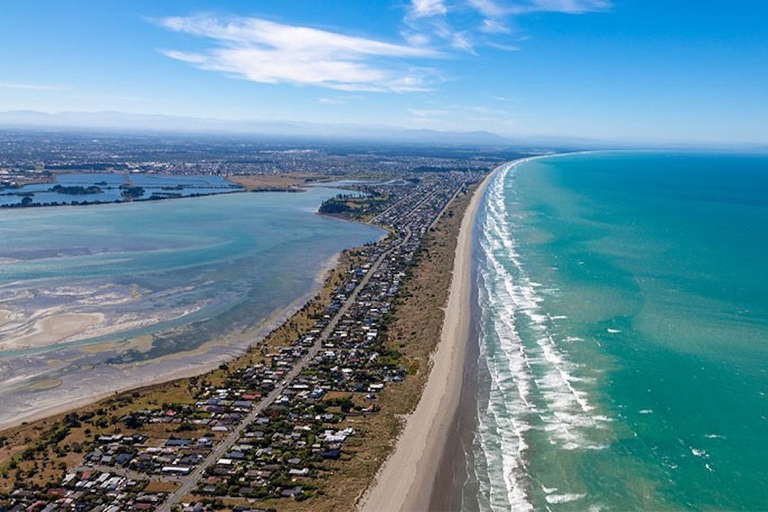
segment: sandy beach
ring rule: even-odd
[[[475,218],[484,190],[495,172],[488,175],[475,192],[463,218],[457,244],[451,285],[440,342],[432,358],[431,372],[418,406],[409,417],[397,443],[395,450],[385,463],[372,486],[362,499],[360,509],[366,512],[397,511],[421,511],[429,509],[433,489],[445,448],[446,441],[459,404],[467,344],[470,333],[470,305],[472,285],[472,237]]]

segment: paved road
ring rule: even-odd
[[[468,184],[466,182],[462,182],[458,187],[454,193],[451,198],[444,206],[440,212],[435,218],[429,226],[429,229],[433,229],[437,223],[442,217],[447,210],[451,205],[461,191],[463,187]]]
[[[415,192],[411,192],[398,200],[393,204],[388,207],[380,213],[372,218],[370,221],[372,223],[378,222],[381,217],[387,214],[399,205],[404,201],[410,198]]]
[[[171,508],[175,505],[195,487],[206,468],[215,464],[238,440],[248,425],[280,396],[285,386],[291,383],[314,357],[322,347],[323,344],[334,331],[339,321],[354,303],[358,294],[366,285],[378,269],[383,260],[389,256],[396,248],[408,242],[411,237],[410,227],[405,227],[406,236],[382,253],[334,316],[305,356],[299,361],[284,378],[283,383],[262,399],[226,438],[216,446],[213,450],[197,467],[190,475],[178,479],[181,483],[180,487],[158,508],[158,512],[170,512]]]

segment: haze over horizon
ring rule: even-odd
[[[206,119],[364,125],[465,132],[486,131],[505,137],[571,137],[629,142],[747,144],[768,144],[768,87],[768,35],[762,25],[768,6],[752,0],[725,7],[717,3],[616,0],[409,0],[367,2],[353,9],[348,2],[265,1],[254,4],[243,1],[171,0],[160,4],[144,0],[128,3],[85,0],[76,3],[8,0],[0,9],[0,42],[7,50],[0,65],[0,111],[89,112],[109,111]]]

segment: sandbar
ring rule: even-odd
[[[201,375],[216,368],[221,363],[232,360],[241,355],[251,346],[261,341],[272,331],[285,322],[321,289],[327,278],[340,262],[339,252],[325,262],[316,276],[314,285],[310,291],[284,307],[276,309],[270,316],[242,332],[225,334],[209,341],[196,349],[170,354],[146,361],[121,365],[113,364],[100,367],[98,372],[88,365],[79,365],[80,374],[66,376],[61,379],[44,379],[30,389],[41,393],[24,397],[22,401],[0,410],[0,431],[27,422],[71,411],[122,391],[160,384],[178,379]],[[145,348],[153,342],[145,336],[125,341],[99,344],[98,348],[106,350],[112,345],[117,345],[120,350]],[[26,375],[3,381],[2,386],[16,385],[18,380],[24,380]],[[87,352],[96,351],[95,346],[82,349]],[[50,321],[65,315],[47,316]],[[61,393],[63,383],[66,388],[66,394]],[[0,364],[0,377],[2,374],[2,364]]]
[[[4,341],[0,341],[0,350],[16,349],[48,346],[66,341],[87,331],[91,328],[101,323],[104,319],[104,315],[100,313],[79,313],[49,314],[40,314],[31,326],[22,325],[18,330],[29,329],[26,334]],[[10,314],[7,314],[4,321],[10,319]]]

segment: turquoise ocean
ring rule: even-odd
[[[464,510],[768,510],[768,186],[768,156],[647,152],[599,152],[546,157],[509,164],[497,173],[487,190],[476,224],[477,338],[476,424],[466,448],[468,476],[461,499]]]

